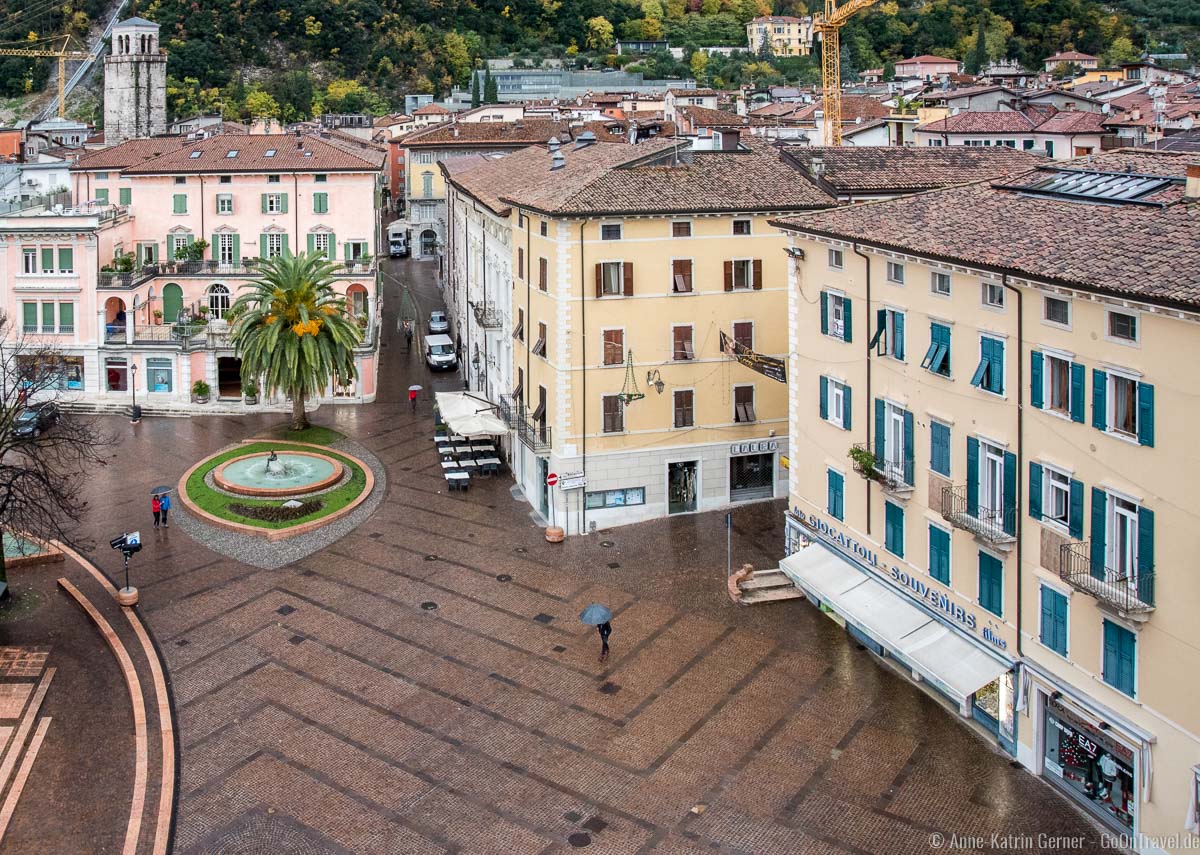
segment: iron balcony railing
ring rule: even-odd
[[[494,329],[499,328],[502,324],[502,317],[494,302],[486,301],[488,302],[475,302],[473,305],[474,316],[479,326],[485,329]]]
[[[1016,507],[1010,504],[1000,509],[994,509],[978,502],[972,501],[966,485],[950,487],[944,487],[942,491],[942,515],[951,525],[969,532],[994,544],[1007,544],[1015,541]]]
[[[130,289],[156,277],[220,276],[225,277],[259,276],[260,270],[259,259],[245,259],[241,262],[229,263],[210,260],[164,262],[143,266],[132,272],[122,272],[100,271],[98,283],[100,288],[117,289]],[[332,264],[331,273],[335,276],[359,276],[373,274],[377,266],[374,258],[365,258],[354,261],[342,261]]]
[[[904,462],[899,463],[877,456],[867,444],[855,444],[851,455],[852,465],[856,473],[867,479],[877,481],[886,489],[896,491],[909,491],[912,487],[912,473]]]
[[[1090,595],[1122,612],[1133,615],[1151,612],[1155,609],[1155,575],[1152,570],[1127,573],[1093,562],[1089,542],[1077,541],[1061,545],[1059,576],[1074,588]]]
[[[543,423],[530,419],[527,409],[522,404],[512,405],[507,398],[501,398],[498,407],[500,416],[514,432],[519,440],[534,453],[547,453],[551,450],[552,434],[552,428]]]

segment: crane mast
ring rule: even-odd
[[[45,57],[56,58],[58,67],[58,117],[65,118],[65,64],[67,60],[84,61],[94,58],[95,54],[85,51],[68,50],[69,38],[63,42],[63,47],[57,50],[32,48],[18,48],[0,47],[0,56],[10,56],[44,58]]]
[[[821,35],[822,87],[824,121],[823,142],[829,146],[840,146],[842,142],[842,109],[840,63],[840,29],[852,15],[873,5],[877,0],[850,0],[838,7],[836,0],[825,0],[825,12],[817,14],[813,29]]]

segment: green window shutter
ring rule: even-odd
[[[38,317],[38,306],[36,302],[24,302],[22,305],[24,331],[31,331],[37,327]]]
[[[336,235],[331,233],[329,236],[328,253],[328,259],[331,261],[336,261],[337,257],[336,251],[337,247],[336,239]]]
[[[828,322],[829,314],[829,294],[823,290],[820,294],[820,308],[821,330],[821,334],[828,334],[829,328]]]
[[[1016,486],[1017,464],[1015,453],[1005,452],[1003,459],[1003,486],[1002,509],[997,509],[1002,515],[1003,527],[1006,534],[1015,535],[1016,514],[1015,510],[1019,503]]]
[[[185,214],[187,198],[185,194],[174,194],[173,199],[173,214]]]
[[[1085,369],[1081,363],[1071,363],[1070,370],[1070,406],[1072,422],[1083,423],[1085,403],[1084,397]]]
[[[931,461],[930,466],[932,471],[948,477],[950,473],[949,447],[950,443],[950,430],[948,426],[939,422],[930,422]]]
[[[312,254],[315,250],[315,235],[311,233],[307,235],[307,253]]]
[[[1092,493],[1090,559],[1090,566],[1091,576],[1104,581],[1106,574],[1105,562],[1106,558],[1106,505],[1107,497],[1105,491],[1093,486]]]
[[[1137,386],[1138,430],[1138,438],[1139,444],[1150,447],[1154,447],[1154,387],[1150,384],[1139,382]]]
[[[905,358],[905,315],[900,312],[893,312],[894,342],[894,357],[902,362]]]
[[[1102,676],[1105,682],[1116,687],[1119,668],[1118,664],[1120,643],[1118,639],[1118,632],[1121,628],[1104,619],[1103,624],[1103,651]]]
[[[979,593],[980,607],[998,616],[1003,616],[1003,563],[989,554],[979,552]]]
[[[819,378],[819,415],[822,420],[828,420],[829,416],[828,409],[828,378],[822,374]]]
[[[166,251],[166,260],[170,261],[174,260],[177,249],[176,239],[174,235],[168,234],[165,241]]]
[[[844,328],[843,340],[848,343],[852,341],[852,301],[847,298],[843,298],[843,330]]]
[[[849,431],[851,427],[852,404],[851,403],[851,387],[843,385],[843,406],[842,417],[843,429]]]
[[[885,401],[881,398],[875,398],[874,451],[877,460],[882,461],[885,456]]]
[[[1138,597],[1141,601],[1150,605],[1154,605],[1154,512],[1144,507],[1138,507],[1138,531],[1137,578]]]
[[[344,259],[348,264],[352,259],[352,243],[348,240],[344,245]]]
[[[1069,484],[1069,497],[1068,522],[1070,536],[1078,541],[1083,539],[1083,506],[1084,486],[1081,481],[1072,479]]]
[[[1067,618],[1068,602],[1066,597],[1053,589],[1043,586],[1041,590],[1041,640],[1043,644],[1063,656],[1067,655]]]
[[[827,470],[827,512],[834,518],[840,520],[844,519],[844,477],[839,473],[832,470]]]
[[[41,261],[40,272],[45,273],[53,272],[55,270],[54,261],[54,250],[51,248],[41,248]]]
[[[119,204],[123,206],[130,205],[131,203],[131,188],[124,187],[119,189]]]
[[[290,256],[289,241],[289,237],[286,233],[281,236],[281,254],[285,256]]]
[[[268,212],[268,194],[264,193],[265,194],[261,194],[261,212],[265,214]]]
[[[1004,342],[995,338],[992,342],[992,368],[990,374],[990,391],[1000,394],[1004,393]]]
[[[1039,521],[1042,517],[1042,466],[1030,461],[1029,468],[1029,486],[1028,507],[1029,515],[1034,519]]]
[[[60,328],[71,329],[74,325],[74,303],[59,303],[59,320]]]
[[[1098,369],[1093,369],[1092,420],[1093,427],[1103,431],[1106,430],[1106,401],[1107,379],[1106,372]]]
[[[61,271],[74,271],[73,256],[73,248],[60,248],[58,252],[59,265],[58,268]]]
[[[904,512],[900,506],[887,502],[885,502],[885,547],[900,558],[904,558]]]
[[[151,264],[157,263],[159,259],[158,254],[158,244],[156,243],[148,244],[149,256],[149,260]]]
[[[869,342],[868,347],[872,349],[878,348],[886,330],[886,322],[887,310],[883,309],[878,309],[876,315],[876,330]]]
[[[1103,678],[1105,682],[1131,697],[1135,695],[1136,637],[1132,632],[1110,621],[1104,620],[1104,645]]]
[[[930,525],[929,530],[929,572],[932,577],[943,584],[949,585],[950,577],[950,547],[951,539],[949,533],[939,527]]]
[[[237,233],[232,236],[232,246],[234,263],[240,264],[241,260],[240,237]]]
[[[212,261],[219,261],[218,235],[214,232],[211,236],[210,245],[210,256]]]
[[[109,191],[106,189],[97,189],[95,192],[96,201],[102,204],[108,204],[109,200]]]
[[[903,418],[904,456],[903,462],[905,484],[914,485],[914,423],[913,414],[909,411],[904,411]]]
[[[1043,353],[1035,350],[1031,352],[1031,383],[1030,394],[1031,406],[1038,409],[1044,409]]]
[[[45,302],[41,304],[42,314],[42,327],[44,331],[49,331],[55,329],[55,304],[51,302]]]
[[[288,194],[284,193],[279,194],[280,198],[280,212],[284,214],[288,213]]]
[[[1060,652],[1063,656],[1067,655],[1069,642],[1068,635],[1068,616],[1069,602],[1066,596],[1055,592],[1053,620],[1056,638],[1061,647]]]
[[[328,212],[328,193],[313,193],[313,207],[314,213],[324,214]]]
[[[260,235],[260,259],[268,259],[268,237],[265,233]]]
[[[969,516],[978,517],[979,469],[979,440],[973,437],[967,437],[967,509]]]

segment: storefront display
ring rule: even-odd
[[[1082,720],[1053,698],[1047,700],[1045,719],[1044,775],[1109,823],[1123,831],[1132,831],[1137,800],[1133,751],[1105,734],[1101,729]]]
[[[774,493],[775,470],[775,456],[772,452],[765,454],[749,454],[730,457],[730,501],[741,501],[773,498]]]

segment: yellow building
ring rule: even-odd
[[[813,40],[813,21],[811,16],[800,17],[790,16],[760,16],[747,22],[746,27],[748,50],[753,53],[762,51],[766,47],[773,56],[805,56],[810,53]]]
[[[1200,392],[1190,369],[1200,358],[1200,276],[1193,257],[1200,240],[1200,165],[1188,166],[1185,156],[1137,151],[1042,166],[1019,176],[776,221],[789,235],[794,261],[789,279],[791,468],[788,554],[781,566],[812,599],[890,666],[920,682],[1113,834],[1114,846],[1144,852],[1184,852],[1198,847],[1196,806],[1200,775],[1200,711],[1194,686],[1200,669],[1200,577],[1189,568],[1196,549],[1196,486],[1200,465],[1188,434]]]
[[[573,533],[674,513],[687,513],[784,495],[780,457],[786,453],[787,386],[771,376],[770,360],[755,363],[766,373],[745,366],[721,349],[726,336],[750,363],[756,354],[781,360],[786,355],[786,260],[783,236],[767,222],[774,215],[830,205],[834,202],[765,147],[739,144],[736,133],[725,136],[726,151],[692,152],[673,140],[653,140],[636,145],[601,143],[529,148],[495,163],[452,175],[457,190],[472,191],[492,212],[503,211],[512,225],[512,387],[502,404],[514,427],[513,470],[519,484],[540,513]],[[585,489],[546,488],[548,474],[585,476]]]

